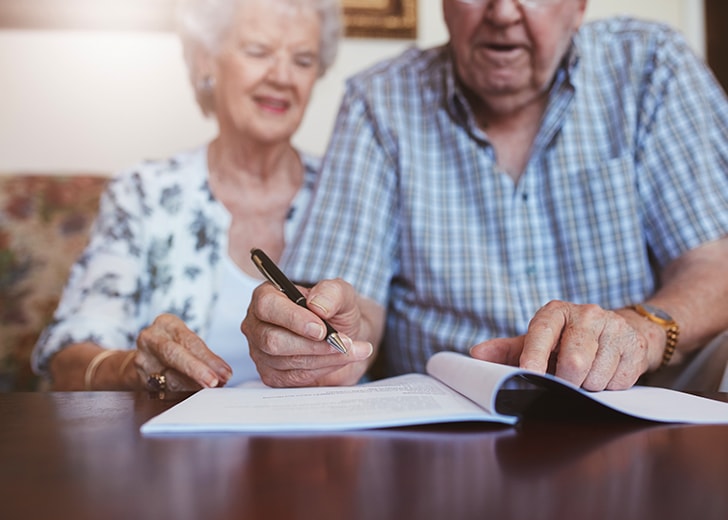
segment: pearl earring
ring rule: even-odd
[[[214,88],[216,82],[214,76],[206,75],[199,79],[198,80],[196,86],[199,91],[207,93],[211,92]]]

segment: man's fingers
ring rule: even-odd
[[[359,376],[353,378],[347,375],[345,379],[339,379],[346,371],[355,374],[361,374],[366,370],[367,360],[373,355],[373,346],[366,342],[355,342],[350,345],[347,354],[336,352],[320,355],[299,354],[287,356],[270,355],[265,352],[260,351],[256,353],[256,365],[263,382],[270,386],[280,387],[321,386],[326,384],[339,385],[344,381],[354,382]]]
[[[296,353],[284,356],[278,355],[272,355],[262,351],[259,355],[258,360],[267,367],[278,371],[295,370],[318,370],[330,368],[336,369],[358,361],[363,361],[369,358],[373,352],[373,348],[371,344],[366,342],[353,342],[346,355],[334,350],[330,345],[326,353],[315,355],[311,355],[308,351],[300,350]]]
[[[251,355],[256,351],[272,356],[292,356],[304,353],[311,356],[324,356],[332,353],[335,349],[324,340],[311,340],[301,336],[283,327],[274,326],[269,323],[263,324],[259,322],[244,321],[241,328],[248,338],[253,337],[260,339],[253,349],[252,341],[248,343],[251,348]]]
[[[359,306],[361,302],[352,286],[340,279],[321,281],[312,288],[307,298],[309,308],[321,318],[325,319],[341,333],[350,334],[356,333],[352,326],[359,327],[361,320],[361,311]]]
[[[352,381],[351,385],[356,382],[364,371],[366,362],[350,362],[343,365],[335,364],[313,368],[293,368],[286,370],[273,370],[266,367],[260,370],[261,379],[266,385],[274,387],[294,387],[317,386],[340,386],[343,381]]]
[[[564,325],[559,342],[555,375],[573,383],[581,387],[591,374],[595,382],[606,385],[618,358],[603,352],[603,333],[605,325],[605,312],[597,306],[583,305],[578,308],[579,312],[573,306],[565,308],[564,317]],[[598,351],[602,351],[600,359],[597,358]]]
[[[620,355],[619,364],[612,375],[605,388],[611,390],[619,390],[632,387],[643,373],[649,368],[648,349],[646,339],[634,329],[625,323],[623,332],[619,339]]]
[[[326,331],[322,319],[333,317],[331,323],[340,322],[346,324],[349,314],[358,312],[353,290],[346,290],[351,287],[338,280],[329,280],[318,283],[309,295],[308,309],[295,304],[267,283],[257,288],[248,310],[246,317],[241,324],[241,330],[248,339],[252,350],[259,350],[271,355],[284,356],[298,355],[304,352],[310,355],[330,355],[333,348],[325,341]],[[345,343],[352,343],[344,330],[338,330]],[[359,322],[359,315],[356,320],[349,320]]]
[[[592,365],[583,378],[580,386],[589,391],[600,391],[606,389],[619,367],[621,358],[621,353],[618,349],[612,348],[601,348],[597,351]],[[573,379],[568,380],[577,384]],[[557,376],[559,374],[557,367]]]
[[[556,301],[549,303],[537,312],[529,326],[520,363],[523,368],[540,371],[548,370],[548,359],[551,354],[557,355],[553,372],[556,376],[588,390],[621,389],[630,387],[647,368],[646,345],[643,338],[618,314],[590,304],[579,305]]]
[[[551,354],[558,347],[562,333],[568,320],[568,311],[561,302],[550,302],[536,312],[529,325],[524,341],[523,350],[519,362],[520,367],[542,373],[547,371]]]
[[[524,335],[512,338],[497,338],[486,341],[476,345],[470,349],[470,355],[475,358],[486,361],[513,366],[518,366],[521,353],[523,349]]]
[[[313,312],[294,303],[269,283],[265,283],[256,288],[247,313],[253,322],[245,324],[250,320],[243,320],[242,329],[246,337],[251,337],[252,328],[256,326],[258,322],[268,325],[274,325],[292,332],[300,336],[313,340],[320,341],[324,340],[326,332],[323,323]]]
[[[268,284],[263,284],[255,290],[245,318],[241,324],[241,329],[248,339],[250,354],[264,383],[276,387],[354,384],[365,373],[374,350],[370,342],[353,342],[351,338],[361,336],[362,318],[360,308],[361,303],[352,287],[342,280],[324,280],[306,292],[308,308],[298,306]],[[324,318],[336,329],[347,347],[347,354],[341,354],[325,341]]]

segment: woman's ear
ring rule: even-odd
[[[215,114],[215,88],[214,59],[209,52],[200,46],[197,46],[193,49],[188,49],[188,62],[190,66],[190,78],[197,103],[205,116],[210,116]]]

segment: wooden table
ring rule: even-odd
[[[100,392],[92,393],[0,393],[0,519],[142,519],[169,520],[192,519],[394,519],[567,519],[671,519],[728,520],[728,426],[665,426],[607,418],[583,420],[531,420],[516,428],[489,425],[452,425],[325,435],[206,435],[167,437],[142,437],[138,429],[143,422],[181,400],[185,395],[158,396],[146,393]]]

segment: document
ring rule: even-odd
[[[638,386],[620,391],[588,392],[558,378],[514,367],[477,360],[466,355],[450,352],[442,352],[432,356],[427,365],[427,374],[409,374],[349,387],[279,388],[226,388],[204,389],[145,423],[141,428],[142,434],[163,434],[219,432],[329,432],[441,423],[477,421],[513,425],[545,401],[544,397],[560,396],[575,399],[583,405],[605,408],[629,417],[667,423],[728,424],[728,404],[668,389]]]

